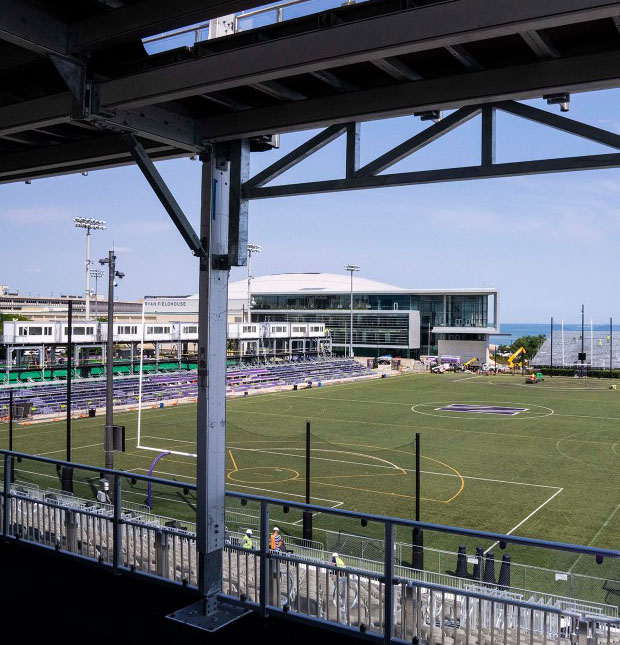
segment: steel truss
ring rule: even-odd
[[[359,123],[335,125],[326,128],[303,144],[242,184],[242,194],[247,200],[392,186],[397,186],[500,177],[507,177],[569,171],[620,167],[620,152],[590,155],[500,163],[495,162],[496,136],[496,111],[500,110],[526,120],[620,150],[620,135],[582,122],[514,101],[504,101],[462,107],[363,166],[359,166]],[[469,121],[481,114],[480,165],[386,174],[380,174],[389,168]],[[345,171],[344,178],[273,186],[268,184],[343,134],[347,136]]]

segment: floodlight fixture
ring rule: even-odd
[[[74,225],[79,228],[83,228],[91,230],[104,230],[108,227],[106,221],[96,219],[92,218],[80,217],[75,217],[74,220]]]
[[[85,304],[85,319],[86,321],[90,320],[90,298],[91,294],[90,285],[90,276],[91,278],[90,267],[91,263],[90,256],[90,240],[91,230],[105,230],[107,225],[105,221],[92,218],[81,217],[77,217],[73,219],[75,227],[86,229],[86,252],[85,271],[86,275]]]
[[[436,123],[440,121],[442,117],[442,112],[439,110],[427,110],[423,111],[414,113],[414,116],[419,117],[421,121],[432,121]]]
[[[562,92],[560,93],[550,94],[543,97],[547,102],[548,105],[559,105],[561,112],[569,112],[570,94],[566,92]]]

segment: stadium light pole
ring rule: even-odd
[[[95,318],[96,319],[99,312],[98,301],[98,279],[103,277],[104,273],[102,269],[90,269],[90,277],[95,279],[95,303],[96,307]]]
[[[123,279],[124,273],[116,271],[115,264],[116,258],[113,251],[109,251],[108,258],[100,259],[99,262],[102,265],[108,265],[108,312],[107,331],[106,354],[106,416],[104,430],[105,467],[108,469],[113,469],[113,443],[112,439],[113,431],[113,330],[114,308],[114,296],[115,278]]]
[[[251,322],[251,307],[252,303],[251,288],[251,282],[252,278],[251,265],[252,253],[257,253],[261,252],[261,247],[256,244],[248,243],[247,246],[248,259],[247,266],[247,280],[248,284],[247,291],[248,296],[247,309],[247,322]]]
[[[584,356],[585,352],[584,348],[585,332],[584,306],[582,303],[581,312],[581,345],[580,364],[581,362],[580,376],[583,377],[585,369],[585,358]]]
[[[360,271],[360,267],[358,265],[350,264],[345,264],[345,270],[350,272],[350,317],[349,352],[349,357],[353,358],[354,355],[353,350],[353,276],[354,272]]]
[[[77,217],[73,219],[75,227],[86,229],[86,263],[85,267],[86,279],[85,304],[85,321],[90,321],[90,279],[91,275],[90,270],[90,240],[91,230],[106,230],[106,222],[104,221],[91,218]]]

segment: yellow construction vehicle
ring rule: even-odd
[[[473,358],[463,364],[463,368],[467,368],[470,364],[476,361],[480,361],[479,360],[478,358]]]
[[[513,369],[514,367],[514,361],[521,353],[526,354],[528,353],[524,347],[521,347],[518,349],[509,357],[507,362],[510,368]],[[521,363],[517,363],[518,366],[521,367]]]

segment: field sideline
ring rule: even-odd
[[[298,391],[254,396],[227,401],[227,487],[232,490],[295,500],[304,499],[305,421],[312,423],[312,498],[318,504],[412,519],[414,503],[414,432],[421,432],[422,450],[421,516],[424,521],[618,549],[620,495],[620,391],[611,391],[606,380],[580,380],[557,377],[536,385],[525,385],[523,377],[418,374]],[[195,404],[142,411],[142,444],[159,450],[195,451]],[[15,427],[15,450],[64,459],[64,423],[45,423]],[[102,418],[73,420],[73,461],[103,465]],[[136,448],[137,413],[118,413],[114,419],[127,427],[127,452],[115,454],[115,467],[146,474],[157,452]],[[595,564],[586,559],[558,553],[551,561],[545,557],[544,566],[605,577],[618,577],[620,563]],[[154,512],[172,517],[193,518],[192,496],[154,491]],[[158,462],[155,474],[165,478],[194,482],[195,459],[169,454]],[[17,465],[17,479],[55,488],[60,487],[55,469]],[[126,485],[126,499],[143,503],[146,494],[142,486]],[[434,546],[455,549],[458,543],[455,538],[427,536]],[[481,414],[480,405],[522,409],[518,413]],[[91,496],[95,482],[85,480],[77,484],[76,495]],[[543,564],[540,552],[513,554],[521,561]],[[280,516],[290,533],[299,528],[300,516]],[[315,518],[315,525],[335,528],[333,520],[323,516]],[[0,445],[7,447],[7,426],[0,426]],[[340,528],[359,533],[360,525]],[[475,406],[466,412],[463,405]],[[484,544],[486,550],[497,545]]]

